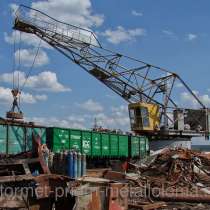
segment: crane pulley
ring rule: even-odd
[[[180,83],[186,91],[200,107],[202,113],[205,113],[205,121],[202,132],[207,135],[209,131],[207,120],[208,114],[208,110],[199,98],[180,77],[175,73],[167,70],[147,63],[143,61],[120,54],[103,48],[95,35],[92,31],[59,21],[38,10],[22,5],[17,9],[14,25],[14,29],[24,32],[34,34],[42,40],[46,42],[61,53],[112,90],[129,103],[130,116],[131,122],[131,127],[135,132],[140,133],[150,131],[154,132],[162,130],[161,125],[165,131],[167,126],[173,126],[173,131],[180,132],[180,130],[176,130],[175,125],[180,119],[171,115],[175,116],[180,108],[175,99],[177,95],[175,84]]]

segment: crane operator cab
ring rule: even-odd
[[[129,113],[131,126],[131,130],[137,133],[139,132],[148,131],[146,132],[158,130],[160,123],[160,121],[159,106],[155,104],[139,102],[140,103],[135,103],[129,104],[128,109],[129,107]]]

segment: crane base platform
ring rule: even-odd
[[[10,111],[6,113],[6,118],[12,119],[16,119],[20,120],[23,119],[23,113],[17,112],[12,112]]]

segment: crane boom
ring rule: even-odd
[[[179,107],[174,98],[173,94],[177,94],[174,90],[175,83],[180,83],[203,110],[207,108],[205,106],[197,96],[177,74],[167,70],[127,56],[104,49],[93,32],[89,30],[85,29],[59,21],[38,10],[21,5],[17,11],[14,25],[14,29],[24,32],[34,34],[57,50],[86,71],[100,81],[119,95],[129,103],[149,103],[158,105],[160,108],[160,121],[167,118],[167,119],[171,120],[167,112],[168,109],[178,109]]]

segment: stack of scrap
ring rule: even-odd
[[[139,165],[135,165],[135,169],[138,175],[136,176],[128,176],[127,178],[130,182],[132,191],[134,190],[139,193],[133,193],[129,202],[131,207],[142,209],[171,209],[163,206],[170,202],[174,203],[177,202],[181,203],[186,202],[183,208],[180,207],[176,209],[210,209],[209,202],[210,204],[210,155],[200,152],[184,149],[165,149],[160,153],[143,162]],[[188,208],[186,203],[192,204]],[[204,203],[201,205],[198,203]]]

